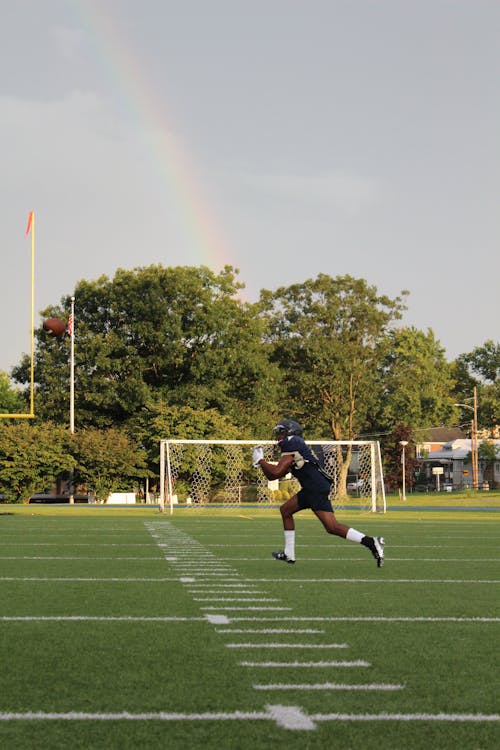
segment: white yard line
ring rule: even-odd
[[[474,623],[496,623],[500,622],[500,617],[451,617],[445,616],[441,617],[437,616],[428,617],[424,616],[316,616],[290,616],[268,617],[244,617],[238,616],[236,617],[228,616],[229,623],[254,622],[291,622],[295,623],[306,622],[377,622],[385,623],[390,622],[417,623],[450,622],[454,622],[463,623],[467,622]]]
[[[302,662],[298,661],[286,662],[277,662],[273,661],[257,662],[245,661],[239,662],[240,666],[256,668],[328,668],[332,667],[337,668],[348,668],[369,667],[372,665],[368,662],[363,660],[355,660],[351,661],[322,661]]]
[[[43,712],[39,711],[23,712],[0,712],[0,721],[6,722],[19,721],[93,721],[156,721],[165,722],[174,721],[178,722],[227,721],[272,721],[281,728],[294,731],[311,731],[316,729],[316,724],[322,722],[377,722],[381,721],[402,722],[490,723],[500,722],[500,714],[446,713],[409,713],[349,714],[334,713],[324,714],[307,714],[299,706],[267,705],[264,711],[243,711],[192,713],[170,712],[144,712],[140,713],[122,712],[108,713],[71,711],[67,712]]]
[[[253,688],[257,690],[266,691],[288,691],[292,690],[307,691],[358,691],[362,692],[369,691],[396,691],[403,690],[405,686],[396,684],[344,684],[325,682],[327,683],[305,684],[254,684]]]
[[[290,648],[294,650],[305,648],[310,648],[322,650],[330,648],[349,648],[348,643],[226,643],[226,648]]]

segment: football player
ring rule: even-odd
[[[307,508],[311,509],[320,521],[328,533],[359,543],[369,549],[380,568],[384,563],[384,539],[380,537],[372,537],[338,522],[335,516],[329,497],[331,480],[321,467],[302,437],[302,426],[294,420],[285,419],[275,426],[274,431],[281,453],[280,461],[275,465],[264,460],[262,447],[254,447],[252,456],[254,468],[260,467],[268,480],[276,480],[290,473],[297,479],[301,487],[300,491],[282,504],[280,508],[283,524],[285,540],[284,551],[271,553],[274,558],[289,563],[295,563],[295,529],[294,514]]]

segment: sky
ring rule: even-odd
[[[403,324],[433,330],[449,361],[491,339],[499,341],[500,279],[498,202],[500,167],[500,3],[496,0],[10,0],[0,0],[0,214],[1,282],[0,370],[10,371],[30,349],[31,293],[31,235],[24,235],[29,211],[35,210],[35,327],[43,322],[40,311],[74,292],[77,282],[113,276],[119,267],[208,265],[216,274],[227,264],[238,269],[246,301],[257,301],[261,289],[272,290],[324,274],[362,277],[391,299],[409,290]]]

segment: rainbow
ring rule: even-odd
[[[75,21],[87,34],[94,47],[96,60],[125,104],[145,142],[152,164],[159,174],[160,181],[169,195],[169,205],[173,204],[176,219],[186,238],[186,246],[191,249],[201,265],[205,265],[217,272],[227,265],[235,265],[229,259],[229,251],[224,234],[209,205],[181,139],[176,135],[160,104],[160,99],[145,73],[141,70],[139,60],[131,55],[120,34],[119,17],[114,17],[108,5],[97,0],[73,0],[72,4]]]

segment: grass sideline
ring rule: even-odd
[[[500,518],[496,511],[400,511],[379,515],[347,509],[338,513],[339,519],[369,533],[383,534],[387,541],[387,564],[378,571],[365,548],[326,536],[316,519],[304,513],[297,518],[297,564],[293,567],[272,561],[269,550],[282,548],[282,533],[278,509],[198,510],[160,513],[154,507],[0,506],[0,535],[0,656],[0,716],[22,715],[0,721],[1,750],[34,747],[41,750],[135,747],[222,750],[357,748],[376,744],[388,748],[497,748],[498,720],[464,720],[463,716],[498,716],[493,644],[498,643],[500,616],[498,600]],[[347,668],[304,665],[300,663],[350,661],[371,664]],[[316,633],[242,633],[238,630],[286,630],[295,628]],[[294,720],[313,723],[314,728],[289,729],[281,725]],[[390,685],[399,689],[352,690],[355,685]],[[299,664],[278,667],[246,666],[271,662]],[[321,644],[343,644],[343,648],[314,649]],[[29,719],[29,712],[44,712],[47,718]],[[343,689],[319,689],[324,684],[343,685]],[[89,718],[79,720],[70,712],[85,712]],[[116,718],[122,711],[139,719]],[[286,643],[299,643],[308,649],[286,647]],[[437,714],[462,718],[435,720]]]

